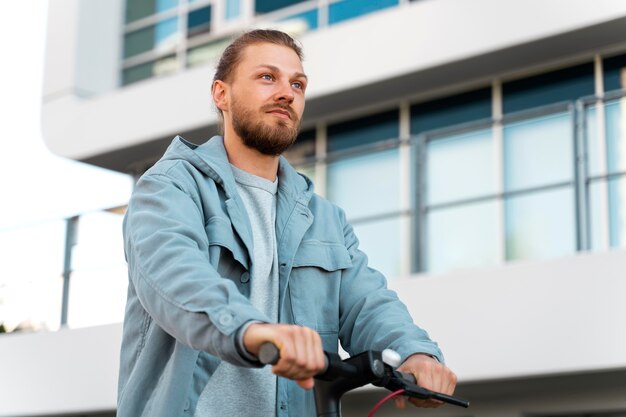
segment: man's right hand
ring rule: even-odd
[[[296,325],[260,323],[254,323],[247,328],[243,336],[243,344],[247,351],[257,357],[261,345],[266,342],[272,342],[280,351],[280,360],[271,368],[274,374],[294,380],[304,389],[311,389],[314,385],[313,376],[323,370],[325,364],[321,339],[318,333],[309,328]]]

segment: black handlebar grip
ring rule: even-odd
[[[467,401],[450,396],[444,394],[438,393],[433,393],[432,398],[436,399],[449,404],[462,407],[465,408],[469,408],[470,403]]]
[[[259,351],[258,358],[261,363],[266,364],[274,365],[279,361],[280,357],[280,352],[278,348],[274,344],[270,342],[266,342],[261,345]]]

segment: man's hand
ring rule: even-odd
[[[448,395],[452,395],[454,391],[457,381],[456,375],[447,367],[428,355],[418,353],[413,355],[409,356],[397,370],[401,372],[413,374],[415,376],[418,386],[434,391]],[[437,400],[422,400],[409,397],[408,401],[418,407],[429,408],[435,408],[441,406],[443,403]],[[403,409],[405,406],[405,397],[396,397],[395,401],[398,408]]]
[[[280,352],[280,359],[272,368],[273,374],[295,380],[303,389],[311,389],[314,385],[313,376],[320,372],[324,366],[324,357],[321,339],[318,333],[309,328],[295,325],[277,324],[256,323],[249,326],[243,336],[244,347],[253,355],[258,356],[260,346],[266,342],[270,342],[277,346]]]

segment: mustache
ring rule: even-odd
[[[264,112],[269,112],[280,109],[288,112],[290,116],[291,120],[296,120],[297,122],[298,118],[295,112],[291,107],[290,105],[286,104],[267,104],[269,105],[262,106],[261,110]]]

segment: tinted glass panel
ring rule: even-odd
[[[427,131],[483,119],[491,118],[491,88],[484,89],[445,98],[425,103],[416,104],[411,107],[411,134],[416,134]]]
[[[600,168],[604,164],[603,159],[605,156],[606,152],[602,153],[600,145],[598,127],[597,107],[595,105],[585,108],[585,136],[587,147],[587,171],[589,176],[596,176],[606,173]]]
[[[399,136],[399,110],[393,110],[386,112],[373,115],[329,126],[327,131],[328,141],[327,148],[329,152],[344,150],[354,147],[371,144],[381,140],[392,139],[397,139]]]
[[[617,178],[611,178],[608,183],[609,189],[609,217],[610,231],[609,235],[610,241],[610,246],[614,248],[622,247],[626,247],[626,177],[622,176]]]
[[[594,79],[593,64],[589,63],[565,69],[510,82],[503,84],[503,102],[504,112],[508,113],[559,102],[577,99],[594,93]]]
[[[607,147],[607,166],[609,173],[621,171],[626,171],[626,100],[622,99],[621,100],[605,104],[606,133]]]
[[[155,61],[150,62],[126,69],[123,71],[122,78],[123,85],[126,85],[159,75],[164,75],[174,73],[177,69],[177,61],[175,56],[168,56]]]
[[[507,260],[536,259],[547,259],[572,254],[576,248],[575,216],[574,211],[574,194],[571,186],[554,190],[550,190],[517,196],[505,200],[506,234],[506,250]]]
[[[608,244],[614,248],[622,248],[626,247],[626,177],[620,176],[604,180],[606,179],[592,181],[589,186],[589,208],[591,248],[594,250],[603,249],[608,237]]]
[[[126,22],[131,22],[139,19],[145,17],[165,11],[172,9],[178,4],[178,0],[126,0]]]
[[[426,267],[428,271],[437,273],[462,268],[493,265],[497,263],[498,235],[497,231],[498,207],[495,201],[487,201],[478,203],[432,210],[427,214],[426,261]]]
[[[495,164],[493,144],[491,130],[484,130],[430,141],[427,145],[427,204],[431,205],[492,194],[496,191]]]
[[[597,180],[591,182],[588,189],[589,191],[588,199],[589,203],[590,239],[590,246],[592,250],[604,249],[605,242],[607,238],[608,228],[607,212],[608,186],[606,180]]]
[[[197,9],[190,12],[189,11],[187,27],[188,32],[188,37],[190,37],[209,32],[211,25],[211,7],[210,6]]]
[[[345,0],[329,5],[329,24],[334,24],[346,20],[377,11],[385,8],[394,6],[398,4],[399,0]]]
[[[400,209],[400,174],[398,161],[399,153],[398,148],[345,159],[330,163],[327,170],[328,188],[327,197],[344,209],[349,219],[357,218],[396,211]]]
[[[626,54],[618,56],[604,59],[603,63],[604,79],[604,90],[607,91],[617,90],[626,88]]]
[[[177,18],[172,18],[160,22],[155,25],[126,34],[124,42],[124,57],[126,58],[155,49],[174,47],[178,39],[177,30]]]
[[[255,12],[258,14],[267,13],[283,8],[296,4],[301,3],[308,0],[255,0]]]
[[[408,219],[397,217],[388,219],[354,225],[354,230],[360,243],[360,249],[368,256],[369,260],[368,265],[382,272],[386,277],[391,279],[400,275],[402,249],[400,246],[402,241],[401,236],[401,231],[409,229]]]
[[[510,191],[517,190],[573,180],[573,167],[574,169],[572,119],[570,113],[562,113],[510,124],[504,127],[505,179],[505,190]]]

